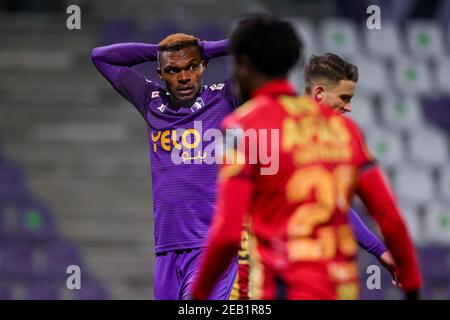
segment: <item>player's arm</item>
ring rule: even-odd
[[[357,192],[366,206],[372,216],[377,222],[385,239],[387,247],[391,253],[398,267],[398,271],[399,281],[405,291],[410,292],[418,290],[421,285],[421,279],[419,267],[413,244],[393,194],[383,173],[379,166],[373,166],[360,174]]]
[[[122,43],[99,47],[93,49],[91,55],[93,62],[97,68],[113,86],[117,86],[120,74],[126,71],[131,67],[145,62],[157,60],[158,47],[157,45],[141,43]]]
[[[391,254],[386,248],[382,241],[366,226],[358,214],[354,210],[350,208],[349,213],[349,221],[352,228],[355,234],[356,239],[359,245],[364,249],[376,257],[381,263],[391,274],[393,278],[395,284],[397,284],[397,275],[396,273],[397,267]]]
[[[119,74],[128,68],[149,61],[157,61],[158,55],[158,45],[154,44],[138,43],[120,43],[112,45],[94,48],[91,55],[93,62],[101,73],[114,85],[116,84]],[[201,41],[200,45],[205,58],[209,59],[222,56],[227,55],[229,51],[228,48],[229,44],[229,40],[221,40],[219,41]]]
[[[203,56],[208,60],[213,58],[225,56],[229,54],[229,42],[228,38],[223,40],[215,41],[201,41],[200,43],[202,50]]]
[[[201,41],[201,45],[203,50],[203,55],[208,62],[209,59],[229,55],[229,39],[223,39],[225,40],[213,41]],[[225,82],[225,87],[223,91],[223,94],[226,100],[236,109],[242,102],[239,94],[239,90],[237,90],[234,78],[228,78]]]
[[[387,250],[383,243],[378,238],[364,223],[359,216],[354,210],[350,208],[349,211],[349,221],[358,243],[361,247],[373,255],[378,259],[382,254],[386,252]]]
[[[143,75],[132,68],[134,66],[149,61],[157,61],[158,46],[156,45],[141,43],[123,43],[94,48],[91,54],[92,60],[95,65],[101,74],[110,82],[114,89],[134,105],[145,118],[149,96],[153,90],[156,90],[156,86]]]
[[[392,191],[380,167],[374,160],[367,149],[362,135],[357,127],[353,125],[357,157],[356,162],[359,166],[358,181],[356,192],[360,197],[367,208],[370,214],[375,220],[379,226],[385,240],[386,246],[393,257],[398,269],[396,273],[399,277],[399,281],[409,297],[414,296],[419,290],[421,286],[421,278],[419,266],[414,247],[406,226]]]

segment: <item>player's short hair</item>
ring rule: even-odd
[[[357,66],[347,62],[337,55],[332,53],[326,53],[323,55],[313,55],[304,67],[304,80],[306,93],[311,94],[312,87],[316,81],[324,80],[336,84],[343,80],[349,80],[357,83],[359,75]]]
[[[230,44],[231,51],[238,60],[244,56],[248,57],[252,65],[260,72],[271,77],[285,77],[298,61],[302,53],[302,43],[292,26],[289,23],[269,16],[258,15],[250,17],[239,22],[231,37]]]
[[[200,41],[196,36],[180,33],[176,33],[168,36],[161,41],[160,41],[158,45],[158,49],[160,52],[165,51],[177,51],[185,48],[192,47],[196,47],[200,49]]]

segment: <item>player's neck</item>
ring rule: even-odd
[[[186,101],[181,101],[177,100],[172,97],[170,97],[171,103],[170,105],[173,109],[178,110],[183,107],[191,107],[195,102],[197,98],[197,95],[196,97],[190,100]]]
[[[253,76],[252,79],[252,94],[260,88],[261,88],[271,82],[278,80],[285,79],[283,78],[278,78],[270,77],[260,74],[256,75],[258,76]]]

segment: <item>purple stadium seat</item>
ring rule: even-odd
[[[30,282],[26,286],[25,295],[27,300],[59,300],[60,296],[58,288],[47,281],[41,280],[35,280]]]
[[[41,202],[34,199],[27,199],[18,204],[19,222],[17,232],[23,239],[34,243],[35,242],[49,241],[58,237],[58,234],[54,225],[51,212],[48,207]]]
[[[0,181],[5,181],[3,180],[8,179],[12,176],[17,176],[21,174],[19,166],[15,164],[11,161],[1,156],[0,161]]]
[[[12,182],[11,184],[0,184],[0,202],[2,202],[6,200],[18,199],[22,199],[27,197],[28,195],[28,191],[24,185],[19,183]]]
[[[419,250],[419,257],[421,265],[423,275],[429,282],[434,283],[441,283],[442,280],[446,280],[448,277],[450,269],[447,262],[448,249],[444,247],[436,246],[429,247],[423,248]]]
[[[52,213],[44,203],[34,198],[29,193],[24,182],[25,180],[19,167],[6,159],[0,153],[0,284],[0,300],[12,299],[12,290],[4,284],[8,282],[25,282],[25,298],[32,300],[56,300],[61,298],[58,287],[51,283],[51,279],[65,280],[68,276],[66,272],[68,266],[73,265],[82,266],[80,255],[75,245],[68,241],[62,240],[57,231],[52,220]],[[86,278],[83,289],[77,294],[77,299],[107,299],[108,295],[105,289],[96,281]],[[45,265],[41,265],[42,260],[43,256]]]
[[[8,277],[8,279],[29,279],[33,278],[36,274],[33,263],[32,249],[26,244],[9,241],[9,242],[3,244],[1,249],[0,270],[0,274],[3,276]]]
[[[60,278],[67,278],[67,267],[71,265],[76,265],[83,269],[82,260],[78,250],[75,245],[68,241],[64,240],[60,240],[50,244],[47,248],[46,251],[47,260],[45,273],[47,277],[59,279]]]
[[[102,286],[98,281],[88,278],[81,281],[81,290],[74,290],[74,299],[79,300],[106,300],[111,299],[105,287]]]
[[[58,234],[54,226],[50,212],[46,206],[34,200],[30,199],[30,194],[20,199],[7,199],[0,202],[0,240],[8,241],[12,238],[25,242],[32,243],[49,241],[58,237]]]
[[[24,198],[27,194],[27,190],[24,178],[18,166],[7,160],[2,160],[0,163],[0,202]]]
[[[19,166],[12,161],[6,158],[2,157],[1,159],[0,157],[0,182],[7,181],[11,181],[11,179],[23,180],[24,177]]]

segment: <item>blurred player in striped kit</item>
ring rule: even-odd
[[[257,288],[254,298],[273,299],[317,299],[358,298],[359,281],[356,260],[356,244],[348,216],[349,204],[354,192],[359,195],[380,227],[389,249],[398,265],[399,282],[409,298],[417,297],[421,282],[419,268],[413,246],[395,200],[380,168],[367,149],[358,127],[350,120],[331,108],[306,97],[298,97],[286,79],[289,71],[296,63],[301,53],[301,44],[289,23],[266,17],[257,17],[242,21],[232,36],[231,46],[235,62],[235,74],[244,99],[249,101],[230,116],[226,117],[222,124],[224,130],[233,129],[232,139],[227,139],[225,156],[231,154],[233,158],[247,160],[243,162],[233,161],[222,165],[219,176],[218,206],[205,256],[201,264],[200,276],[195,285],[193,294],[196,299],[206,299],[216,281],[234,258],[239,248],[242,223],[247,214],[251,219],[252,239],[255,243],[251,255],[259,258],[260,284],[251,284]],[[266,166],[260,157],[256,164],[249,164],[249,146],[242,143],[243,135],[235,130],[281,130],[277,141],[264,142],[270,146],[276,144],[280,146],[278,171],[272,175],[260,174]]]

